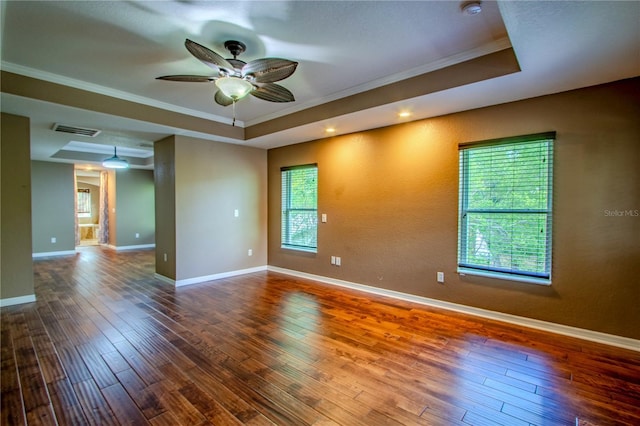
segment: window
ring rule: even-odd
[[[91,217],[91,195],[89,189],[78,188],[77,191],[77,211],[78,217]]]
[[[316,252],[317,246],[317,164],[301,165],[303,166],[286,167],[281,169],[282,187],[282,202],[281,239],[282,247]]]
[[[552,173],[553,169],[553,144],[555,132],[460,145],[459,237],[458,246],[458,272],[482,275],[545,284],[549,284],[551,280]]]

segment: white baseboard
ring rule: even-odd
[[[77,251],[73,250],[68,250],[66,251],[42,252],[36,253],[32,253],[32,258],[49,257],[54,256],[58,256],[75,255]]]
[[[0,307],[4,307],[22,304],[27,303],[31,303],[36,301],[36,297],[35,294],[30,294],[32,295],[28,295],[10,298],[0,299]]]
[[[154,248],[157,246],[154,244],[144,244],[140,245],[120,246],[107,245],[108,248],[118,251],[132,250],[147,249]]]
[[[174,285],[178,287],[200,283],[210,281],[257,272],[266,271],[268,267],[265,265],[256,267],[239,270],[231,271],[210,275],[178,280],[174,280],[159,274],[155,273],[154,277],[160,280]]]
[[[390,290],[307,273],[268,265],[267,270],[303,278],[383,296],[449,310],[526,327],[609,345],[636,351],[640,351],[640,340],[559,324],[473,307]]]

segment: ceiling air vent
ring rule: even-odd
[[[98,135],[101,131],[96,129],[83,128],[67,125],[57,123],[53,126],[52,130],[59,132],[67,133],[81,136],[90,137],[94,137]]]

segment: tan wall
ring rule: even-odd
[[[0,267],[0,299],[6,299],[34,295],[34,289],[32,255],[31,206],[31,172],[30,149],[30,120],[25,117],[2,113],[0,118],[1,122],[0,131]]]
[[[441,300],[634,338],[640,338],[640,216],[614,216],[606,211],[640,210],[640,78],[358,133],[269,150],[269,265],[276,266]],[[552,286],[544,286],[470,276],[460,277],[456,272],[458,185],[458,143],[542,132],[556,131],[554,193]],[[319,212],[328,214],[328,222],[319,224],[318,255],[280,249],[280,167],[317,162],[319,169]],[[330,266],[330,255],[342,256],[342,267]],[[436,271],[445,272],[445,285],[436,283]]]
[[[192,131],[212,134],[235,139],[243,139],[243,128],[217,122],[202,118],[112,97],[73,87],[16,74],[1,70],[2,92],[33,99],[37,99],[81,109],[144,121],[161,125],[186,129]]]
[[[154,143],[155,218],[156,262],[156,273],[171,279],[176,280],[176,250],[175,191],[175,136],[170,136]]]
[[[176,238],[176,279],[181,280],[201,277],[266,265],[267,255],[266,226],[267,222],[266,174],[267,166],[267,154],[265,150],[180,136],[175,137],[175,208]],[[253,250],[253,256],[248,256],[248,249]],[[239,213],[238,217],[233,216],[236,209]]]

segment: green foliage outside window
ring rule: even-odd
[[[460,147],[460,206],[459,229],[459,267],[549,279],[551,264],[551,215],[552,163],[553,139],[543,139],[471,145]]]
[[[281,241],[283,247],[315,251],[317,247],[317,204],[318,199],[317,166],[315,164],[281,169],[282,181],[282,218]]]

